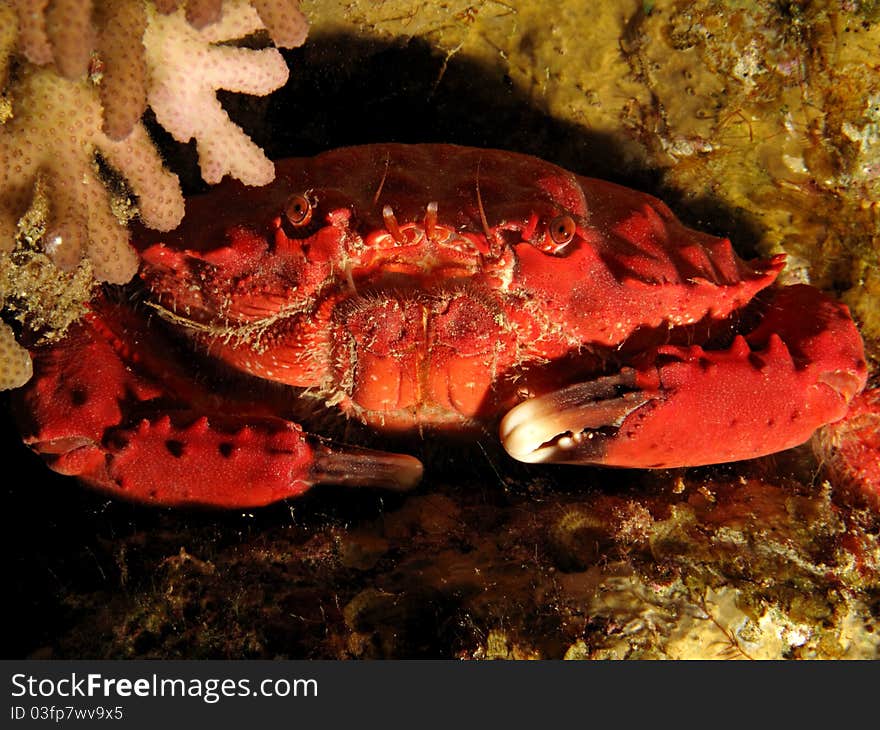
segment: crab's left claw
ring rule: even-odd
[[[862,341],[846,307],[809,286],[797,285],[778,289],[759,326],[744,336],[737,336],[728,349],[706,350],[698,346],[662,346],[646,353],[637,368],[625,368],[615,375],[571,386],[521,403],[510,411],[501,423],[501,436],[508,453],[523,461],[590,463],[627,467],[664,468],[710,464],[751,458],[787,449],[805,442],[818,427],[842,419],[852,398],[865,387],[867,371]]]
[[[600,463],[603,459],[605,442],[610,432],[616,431],[628,415],[648,401],[652,396],[637,389],[637,372],[631,368],[624,368],[619,374],[577,384],[525,401],[509,411],[500,424],[500,435],[504,446],[510,455],[521,461],[530,463],[551,462]]]

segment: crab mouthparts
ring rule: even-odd
[[[500,422],[500,435],[505,449],[514,459],[529,463],[602,463],[607,442],[615,436],[618,428],[628,415],[652,398],[639,390],[635,382],[635,371],[626,367],[621,373],[573,385],[526,401],[512,408]]]

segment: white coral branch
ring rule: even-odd
[[[165,16],[149,6],[147,28],[144,38],[149,78],[148,101],[159,123],[180,142],[196,139],[203,179],[210,183],[218,183],[225,173],[251,185],[265,185],[274,178],[274,165],[223,109],[216,97],[217,89],[251,94],[264,95],[282,86],[287,80],[289,70],[277,49],[251,50],[213,44],[239,39],[264,27],[254,7],[243,0],[225,0],[221,20],[200,30],[187,23],[183,8]]]

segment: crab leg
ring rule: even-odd
[[[700,347],[663,346],[654,349],[633,368],[625,368],[615,375],[571,386],[524,402],[512,409],[501,422],[501,436],[508,453],[522,461],[541,462],[593,463],[614,466],[661,468],[717,463],[756,457],[805,443],[816,428],[844,417],[849,402],[865,385],[867,374],[862,341],[845,307],[810,286],[798,285],[778,289],[761,323],[750,333],[738,336],[727,350],[704,350]]]

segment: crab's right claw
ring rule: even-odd
[[[299,425],[275,416],[233,412],[218,412],[216,405],[211,409],[174,408],[169,383],[188,395],[191,402],[208,406],[212,403],[195,381],[183,383],[181,369],[171,360],[157,358],[162,340],[146,336],[139,339],[140,372],[128,367],[111,342],[115,334],[97,317],[75,325],[65,340],[34,352],[35,378],[13,396],[23,439],[59,473],[75,476],[97,488],[129,500],[169,506],[195,505],[228,508],[256,507],[299,495],[318,483],[403,490],[415,487],[422,475],[422,464],[412,456],[332,443],[304,431]],[[151,364],[164,369],[165,391],[146,372]],[[122,331],[131,339],[138,330]]]
[[[375,487],[396,491],[407,491],[417,486],[423,476],[423,465],[417,458],[410,455],[363,448],[349,445],[341,446],[331,446],[323,443],[313,447],[313,462],[310,468],[310,481],[315,484],[323,483],[354,487]]]

